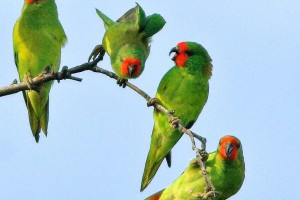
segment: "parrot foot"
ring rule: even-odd
[[[179,118],[175,117],[174,117],[168,122],[170,123],[172,128],[178,128],[178,126],[181,122]]]
[[[43,70],[38,76],[38,77],[43,78],[43,81],[45,79],[45,75],[50,74],[52,72],[53,73],[51,66],[46,66]]]
[[[213,191],[208,191],[204,193],[206,194],[198,194],[197,193],[196,198],[203,199],[209,199],[213,198],[214,199],[218,197],[219,193],[217,191],[211,190]]]
[[[101,61],[105,53],[105,51],[102,45],[96,45],[92,52],[91,53],[88,59],[88,63],[89,62],[92,60],[90,59],[95,60],[97,58],[101,59]]]
[[[29,89],[29,90],[33,90],[38,92],[39,91],[39,87],[33,83],[32,78],[30,75],[31,74],[26,74],[24,77],[24,81],[27,85]]]
[[[201,162],[206,162],[208,158],[209,154],[204,150],[200,150],[199,152],[200,156],[200,159],[203,161]]]
[[[52,70],[51,66],[47,66],[43,69],[42,74],[42,75],[49,74]]]
[[[147,102],[147,107],[155,106],[153,105],[159,102],[157,98],[150,98]]]
[[[121,87],[125,88],[127,84],[128,81],[129,80],[124,78],[118,77],[117,82],[117,84]]]

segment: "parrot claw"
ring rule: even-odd
[[[176,117],[174,117],[168,122],[171,123],[171,127],[174,128],[178,128],[179,122],[180,124],[180,119]]]
[[[211,190],[213,191],[208,191],[204,196],[204,198],[217,198],[219,194],[217,191]]]
[[[99,58],[104,56],[105,52],[105,51],[102,45],[96,45],[92,52],[91,53],[88,59],[88,63],[89,62],[92,60],[94,60],[98,57]]]
[[[42,75],[49,74],[51,71],[51,66],[47,66],[43,69],[42,74]]]
[[[211,190],[213,191],[206,191],[205,194],[200,194],[196,195],[196,198],[203,199],[212,199],[210,198],[216,199],[218,197],[219,193],[217,191]]]
[[[206,162],[208,158],[209,154],[204,150],[200,150],[199,152],[200,156],[200,159],[203,161],[201,162]]]
[[[159,102],[157,98],[151,98],[147,101],[147,105],[148,107],[155,106],[153,105]]]
[[[52,67],[50,66],[46,66],[43,70],[38,76],[39,78],[43,78],[44,81],[46,77],[45,77],[47,74],[54,73],[52,70]]]
[[[31,90],[38,91],[39,90],[37,86],[34,84],[33,83],[31,76],[28,74],[27,73],[24,77],[24,81],[27,85],[30,91]]]
[[[51,66],[46,66],[43,70],[37,77],[41,78],[45,78],[45,74],[46,75],[52,72],[53,73]],[[30,78],[31,80],[31,77]]]
[[[128,81],[129,80],[124,78],[118,77],[117,82],[117,84],[121,87],[125,88],[127,84]]]

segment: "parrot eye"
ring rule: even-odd
[[[238,144],[235,146],[239,149],[240,148],[240,144]]]
[[[195,55],[194,54],[194,52],[187,50],[185,53],[189,56]]]

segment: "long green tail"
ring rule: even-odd
[[[29,120],[32,133],[37,143],[39,142],[39,134],[41,130],[41,128],[46,136],[47,136],[47,132],[49,116],[49,96],[47,102],[43,108],[42,107],[41,112],[40,114],[35,111],[33,107],[32,103],[29,97],[26,92],[24,97],[28,111]]]

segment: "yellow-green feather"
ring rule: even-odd
[[[65,44],[67,39],[63,29],[58,19],[57,7],[54,0],[47,0],[35,5],[35,3],[28,5],[25,1],[20,18],[17,21],[14,27],[13,36],[13,45],[15,57],[15,62],[18,70],[20,81],[24,81],[26,76],[35,77],[43,72],[44,68],[48,66],[55,71],[59,69],[61,53],[61,47]],[[49,94],[51,86],[53,82],[48,82],[39,86],[39,91],[27,91],[23,93],[24,98],[28,111],[28,113],[31,129],[37,142],[39,138],[39,133],[41,128],[46,135],[47,133],[48,120],[49,112]]]
[[[208,81],[211,75],[206,73],[207,69],[211,69],[211,60],[205,49],[197,43],[190,43],[190,50],[195,51],[195,54],[188,59],[185,67],[180,67],[176,66],[170,69],[164,76],[161,81],[157,90],[156,97],[162,105],[171,111],[175,111],[174,115],[181,120],[181,124],[187,128],[191,128],[201,112],[208,98],[209,86]],[[154,111],[154,127],[152,132],[150,148],[147,158],[144,170],[141,186],[141,190],[145,189],[155,175],[164,158],[167,157],[169,166],[170,164],[170,154],[171,150],[181,137],[182,133],[177,130],[170,127],[169,119],[162,113],[158,111]]]

